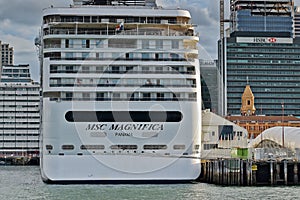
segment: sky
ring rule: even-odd
[[[39,70],[38,51],[34,44],[34,40],[39,34],[42,18],[42,9],[52,5],[56,7],[61,6],[69,6],[74,1],[70,0],[0,0],[0,40],[3,43],[7,43],[14,48],[14,64],[30,64],[32,77],[35,81],[39,81]],[[164,7],[177,7],[188,10],[192,13],[193,24],[197,25],[196,31],[200,34],[200,40],[199,44],[200,54],[200,58],[208,60],[217,58],[217,41],[219,37],[219,0],[157,0],[158,4]],[[295,5],[300,5],[300,0],[295,0]],[[224,5],[228,10],[228,3]],[[224,0],[228,2],[230,0]]]

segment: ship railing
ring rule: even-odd
[[[50,98],[50,101],[86,101],[191,101],[189,102],[197,101],[197,98],[161,98],[136,98],[133,97],[129,98]]]
[[[104,48],[103,44],[90,44],[89,46],[85,45],[77,44],[73,44],[66,47],[61,46],[63,45],[57,44],[45,44],[44,47],[46,49],[58,49],[62,48],[69,49],[79,49],[86,48],[84,49]],[[126,48],[137,49],[139,45],[135,44],[130,44],[126,43],[128,44],[110,44],[109,43],[108,48]],[[197,47],[184,46],[183,48],[177,49],[175,50],[180,51],[190,51],[197,50]],[[143,49],[151,50],[162,51],[164,47],[162,45],[161,47],[151,48],[145,48]]]
[[[68,58],[53,56],[55,57],[50,57],[50,60],[67,60],[74,61],[78,60],[93,61],[97,61],[101,60],[106,61],[142,61],[179,61],[181,62],[183,61],[192,62],[196,60],[193,58],[187,58],[189,59],[181,58],[93,58],[87,57],[89,58],[81,57],[76,57]]]
[[[150,30],[136,30],[138,29],[120,31],[112,30],[86,30],[66,29],[45,29],[44,31],[44,35],[94,35],[101,35],[105,36],[110,35],[136,35],[143,36],[141,35],[150,36],[195,36],[193,33],[176,31],[170,30]]]
[[[84,74],[97,74],[101,73],[110,74],[182,74],[191,75],[195,75],[195,71],[165,71],[161,70],[153,71],[143,71],[131,70],[127,71],[115,70],[98,70],[92,71],[74,70],[50,70],[51,75],[52,74],[56,73],[57,74],[65,73],[70,74],[78,74],[76,73]]]
[[[196,84],[171,84],[159,85],[155,84],[149,85],[143,85],[141,86],[137,84],[115,84],[111,83],[105,84],[88,84],[80,83],[66,84],[50,83],[50,87],[136,87],[155,88],[196,88]]]

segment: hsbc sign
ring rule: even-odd
[[[267,40],[271,43],[276,43],[277,41],[277,39],[275,38],[270,38]]]
[[[237,43],[263,43],[261,44],[266,43],[293,43],[293,39],[291,38],[284,38],[268,37],[237,37]]]
[[[277,38],[255,38],[257,37],[253,38],[253,42],[256,43],[276,43],[277,42]]]

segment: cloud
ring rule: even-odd
[[[36,49],[34,45],[34,38],[38,35],[42,20],[42,9],[51,5],[60,6],[66,6],[70,4],[72,0],[20,0],[13,0],[5,1],[1,0],[0,3],[0,40],[3,43],[7,43],[14,48],[14,64],[29,64],[31,67],[32,77],[35,81],[39,80],[39,66],[38,57]]]
[[[217,59],[217,41],[219,37],[219,12],[218,1],[214,0],[215,1],[193,0],[166,0],[161,2],[163,6],[168,7],[174,7],[174,5],[183,9],[190,11],[192,18],[192,22],[197,25],[196,31],[200,33],[200,44],[199,42],[200,50],[200,58],[205,59],[211,58],[212,59]]]

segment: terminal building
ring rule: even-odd
[[[30,76],[29,65],[4,65],[2,68],[0,86],[0,157],[13,156],[38,156],[39,152],[39,140],[40,112],[39,103],[40,99],[39,84],[33,82]]]
[[[232,150],[235,148],[247,148],[248,142],[248,133],[246,129],[237,125],[230,121],[225,119],[218,115],[217,115],[209,110],[204,110],[202,113],[202,139],[201,137],[202,144],[201,157],[204,159],[228,158],[231,158],[232,154]]]

